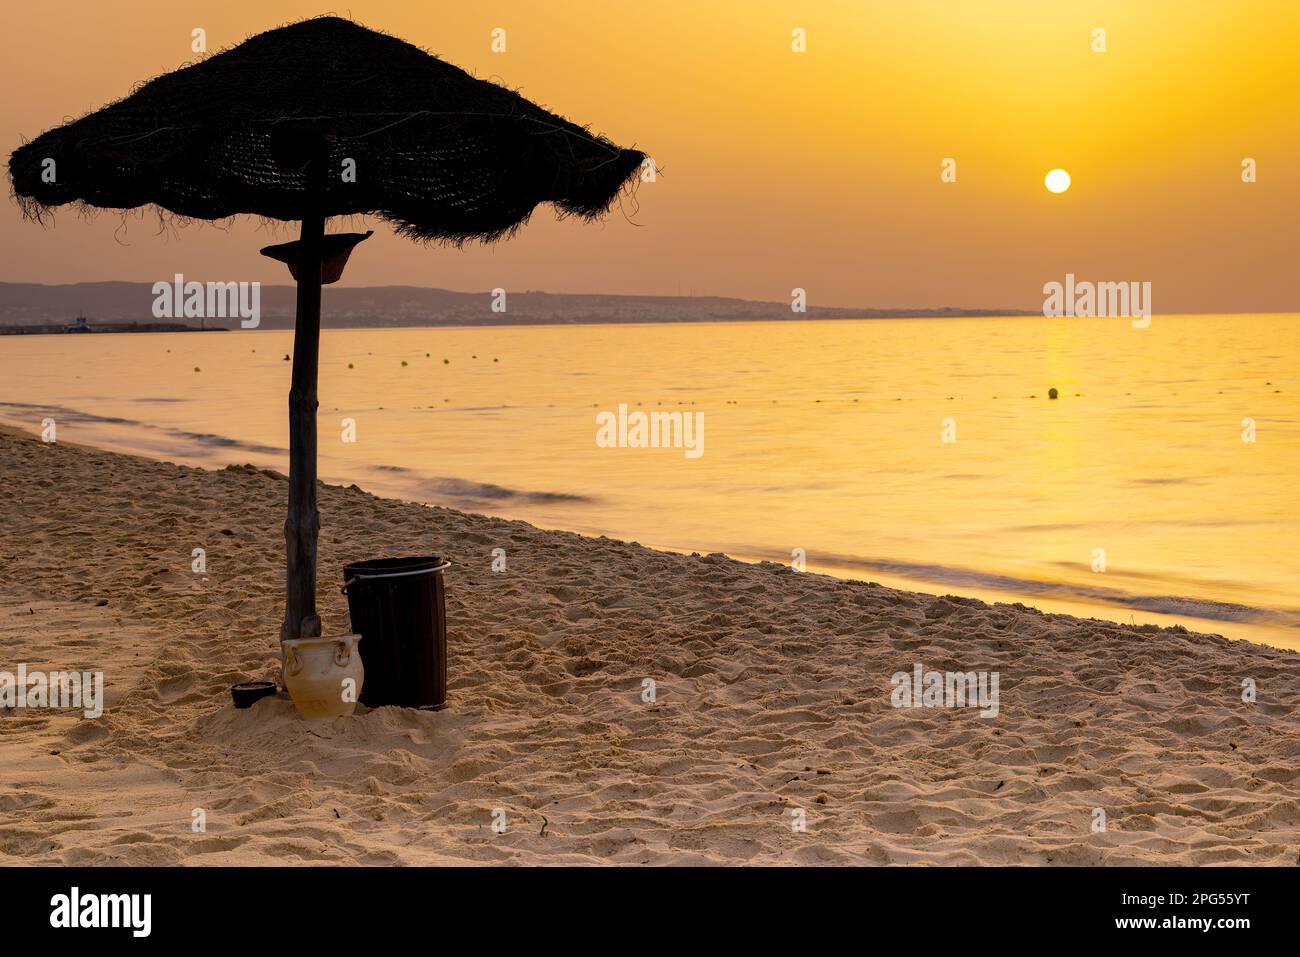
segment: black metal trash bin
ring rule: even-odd
[[[345,566],[343,591],[348,599],[352,631],[364,638],[358,645],[364,669],[360,702],[368,707],[392,706],[426,708],[442,708],[446,699],[446,628],[444,571],[451,563],[434,556],[367,560]]]

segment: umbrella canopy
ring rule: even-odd
[[[38,137],[12,153],[8,167],[15,197],[28,217],[40,221],[50,208],[66,204],[121,209],[152,205],[190,219],[223,219],[240,213],[302,222],[300,240],[264,248],[263,254],[288,264],[298,286],[289,416],[290,475],[285,533],[287,552],[286,610],[280,638],[293,640],[322,634],[315,601],[319,514],[316,508],[317,387],[321,285],[338,279],[349,254],[369,233],[324,235],[327,217],[369,213],[391,222],[399,233],[424,241],[496,240],[514,230],[542,203],[552,203],[561,214],[591,219],[607,211],[646,158],[640,151],[623,149],[493,83],[479,80],[407,43],[336,17],[319,17],[254,36],[238,46],[148,82],[124,99]]]
[[[415,240],[496,240],[519,226],[540,203],[553,203],[560,213],[590,218],[604,213],[645,158],[543,109],[511,90],[476,78],[406,42],[337,17],[319,17],[257,35],[231,49],[145,83],[126,98],[39,136],[11,154],[9,170],[16,197],[28,216],[39,219],[47,208],[70,203],[117,209],[154,205],[185,217],[212,220],[248,213],[279,220],[302,220],[305,209],[326,215],[375,214]],[[320,160],[320,176],[311,176],[309,159]],[[53,182],[45,173],[48,158],[55,162]]]

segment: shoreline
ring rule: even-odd
[[[875,582],[899,590],[934,596],[953,594],[949,590],[990,603],[1024,604],[1039,611],[1116,623],[1129,616],[1129,625],[1153,624],[1165,628],[1181,626],[1190,630],[1287,650],[1300,651],[1300,632],[1296,611],[1240,604],[1213,597],[1167,592],[1152,594],[1097,587],[1087,588],[1071,582],[1018,578],[961,566],[925,565],[816,551],[807,561],[808,571],[848,580]],[[227,455],[185,455],[169,457],[161,451],[111,441],[109,436],[100,436],[97,444],[77,443],[81,447],[212,470],[226,468],[232,458],[245,455],[253,466],[282,472],[287,450],[232,442]],[[659,551],[688,555],[707,547],[750,565],[771,562],[789,567],[783,556],[760,546],[715,540],[704,547],[638,536],[637,542]],[[538,524],[539,519],[527,511],[498,506],[490,513],[496,517],[526,521],[542,530],[632,540],[597,523]],[[411,504],[429,504],[394,482],[326,473],[320,481],[341,486],[365,482],[365,490],[382,499]],[[0,402],[0,428],[29,438],[38,433],[6,415]],[[475,502],[465,503],[454,496],[440,500],[441,506],[476,515]],[[50,406],[51,413],[83,418],[87,413]]]
[[[108,706],[97,721],[62,712],[0,711],[0,860],[44,864],[460,863],[1131,864],[1295,864],[1300,788],[1293,768],[1300,753],[1300,654],[1193,632],[1048,615],[1020,605],[933,596],[714,555],[685,555],[369,495],[355,487],[321,486],[320,606],[327,632],[347,631],[346,606],[335,585],[346,562],[388,554],[439,554],[459,562],[448,577],[449,709],[435,713],[376,708],[313,730],[281,696],[235,712],[227,688],[237,680],[274,677],[283,575],[283,481],[250,465],[210,471],[38,439],[0,428],[0,463],[13,491],[0,506],[0,618],[8,660],[2,664],[103,670]],[[964,708],[893,707],[891,675],[923,668],[1000,674],[1000,707],[992,718]],[[192,548],[206,548],[207,577],[191,572]],[[491,572],[492,548],[506,548],[507,572]],[[192,809],[206,810],[206,832],[191,831]],[[792,831],[791,810],[804,811],[807,831]],[[1092,831],[1095,808],[1106,811],[1107,831]],[[490,829],[498,808],[510,824],[502,835]],[[653,703],[642,700],[646,677],[658,688]],[[1246,678],[1258,697],[1242,701]]]

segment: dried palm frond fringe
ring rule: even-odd
[[[14,151],[8,166],[14,197],[28,218],[42,220],[49,209],[64,205],[118,209],[155,206],[186,219],[218,220],[244,213],[287,222],[316,211],[328,216],[374,214],[411,239],[459,244],[469,240],[496,241],[517,229],[540,203],[553,203],[559,214],[591,219],[607,212],[624,187],[635,183],[645,154],[613,143],[545,110],[511,90],[477,78],[409,43],[337,17],[318,17],[259,34],[234,47],[143,84],[122,100],[47,132]],[[356,180],[343,176],[347,160]]]

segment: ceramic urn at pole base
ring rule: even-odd
[[[289,639],[281,642],[284,683],[300,715],[309,721],[353,715],[363,685],[364,671],[357,644],[361,640],[359,635]]]

